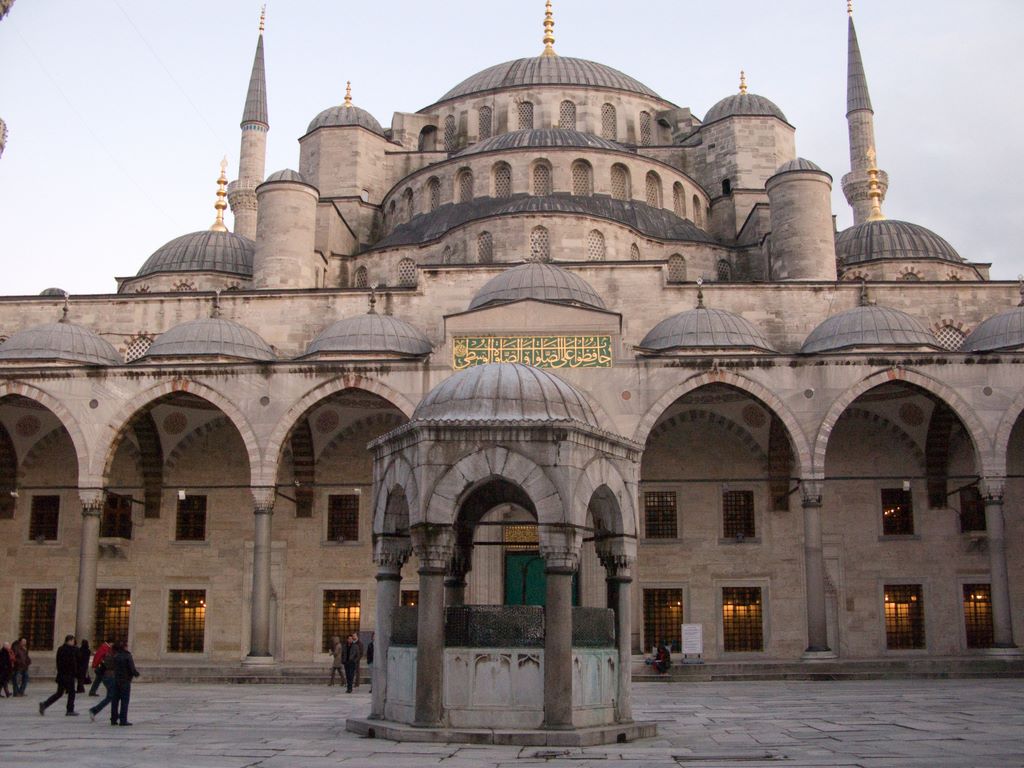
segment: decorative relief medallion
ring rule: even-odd
[[[162,422],[163,429],[167,434],[174,435],[181,434],[185,429],[187,425],[187,418],[183,412],[179,411],[173,411],[165,416]]]
[[[766,415],[762,409],[755,405],[749,404],[743,409],[742,414],[744,422],[749,426],[753,428],[759,428],[764,426],[767,420]]]
[[[18,435],[24,437],[29,437],[34,435],[39,431],[41,424],[40,419],[33,415],[26,415],[18,419],[15,425],[15,430]]]
[[[496,362],[517,363],[542,368],[595,368],[612,367],[611,336],[503,336],[457,337],[453,338],[453,369],[461,370],[477,365]]]
[[[338,427],[340,420],[338,413],[332,409],[325,409],[316,417],[316,428],[320,433],[327,434],[331,433]]]
[[[922,424],[924,420],[924,414],[921,408],[917,404],[911,403],[904,403],[899,410],[899,416],[904,423],[910,426],[918,426]]]

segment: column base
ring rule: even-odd
[[[355,718],[346,720],[346,730],[366,737],[400,741],[434,743],[459,743],[534,746],[579,747],[632,742],[636,740],[657,737],[657,725],[652,722],[636,722],[584,728],[571,728],[566,730],[530,729],[487,729],[435,727],[419,727],[387,720],[371,720],[364,718]]]
[[[270,655],[264,656],[259,656],[249,655],[242,662],[242,667],[266,667],[275,666],[277,663],[276,657]]]
[[[980,650],[986,656],[1002,658],[1014,658],[1024,656],[1024,650],[1016,646],[1005,646],[1001,647],[994,647]]]
[[[802,654],[801,659],[804,661],[824,661],[837,659],[838,655],[833,650],[816,650],[808,649]]]

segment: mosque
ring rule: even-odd
[[[0,298],[0,632],[47,656],[67,631],[91,639],[127,638],[140,665],[295,667],[326,662],[332,636],[376,632],[379,663],[437,676],[465,634],[513,651],[444,671],[466,683],[505,664],[513,700],[545,659],[543,723],[628,719],[628,703],[606,693],[627,682],[633,658],[661,641],[713,664],[1013,657],[1024,628],[1024,393],[1021,383],[1024,314],[1017,284],[989,281],[989,264],[971,261],[930,229],[883,214],[889,177],[879,166],[871,100],[852,15],[848,19],[849,170],[840,178],[855,224],[837,233],[831,206],[833,174],[797,154],[794,128],[779,105],[741,85],[700,116],[610,66],[557,53],[550,1],[539,53],[473,73],[417,111],[395,112],[387,129],[350,96],[311,117],[294,169],[265,171],[269,118],[262,21],[242,116],[237,180],[220,173],[215,224],[160,246],[108,296],[69,296],[60,289]],[[458,688],[403,690],[398,676],[373,703],[379,715],[429,723],[475,716],[459,709]],[[484,607],[508,609],[487,625]]]

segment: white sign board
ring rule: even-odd
[[[703,643],[702,624],[682,624],[682,653],[685,655],[695,655],[702,656],[703,652]]]

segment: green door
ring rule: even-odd
[[[506,552],[505,557],[505,605],[545,605],[546,581],[543,558],[536,552]]]

